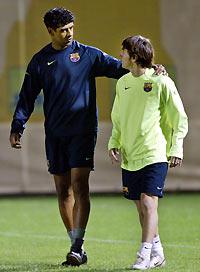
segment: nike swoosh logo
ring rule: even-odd
[[[161,187],[157,187],[158,191],[159,190],[163,189]]]
[[[132,88],[130,87],[125,87],[125,90]]]
[[[27,71],[25,74],[26,75],[30,75]]]
[[[52,61],[47,63],[48,66],[54,63],[56,60],[54,60]]]

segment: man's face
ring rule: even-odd
[[[124,49],[123,46],[120,52],[120,59],[122,63],[122,67],[126,69],[130,69],[131,65],[132,67],[132,62],[127,49]]]
[[[69,23],[69,24],[56,28],[56,30],[52,29],[53,28],[48,28],[48,30],[51,36],[52,40],[52,44],[59,48],[60,47],[61,49],[66,47],[70,45],[72,43],[73,39],[73,26],[74,26],[73,22]]]

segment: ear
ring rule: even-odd
[[[137,59],[138,61],[138,56],[134,54],[135,55],[131,58],[133,63],[136,63]]]
[[[51,27],[48,27],[47,29],[49,34],[52,36],[54,31]]]

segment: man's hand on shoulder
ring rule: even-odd
[[[170,164],[170,168],[178,166],[181,166],[182,164],[182,159],[177,157],[172,156],[168,158],[168,159],[170,163],[169,166]]]
[[[160,74],[168,76],[168,74],[164,66],[160,64],[153,64],[152,67],[155,71],[154,73],[157,75],[161,75]]]
[[[10,140],[11,147],[18,149],[21,149],[22,147],[20,140],[21,137],[20,134],[16,133],[11,133],[9,140]]]

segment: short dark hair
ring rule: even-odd
[[[130,56],[131,57],[135,58],[135,56],[137,56],[136,63],[142,67],[143,68],[151,68],[152,66],[153,59],[154,55],[154,51],[152,46],[150,40],[141,36],[130,36],[132,37],[127,37],[122,43],[122,49],[127,49]]]
[[[44,16],[44,22],[47,28],[50,27],[56,30],[56,28],[63,26],[72,22],[74,22],[75,18],[71,11],[68,10],[62,7],[58,7],[60,8],[55,8],[48,10]]]

